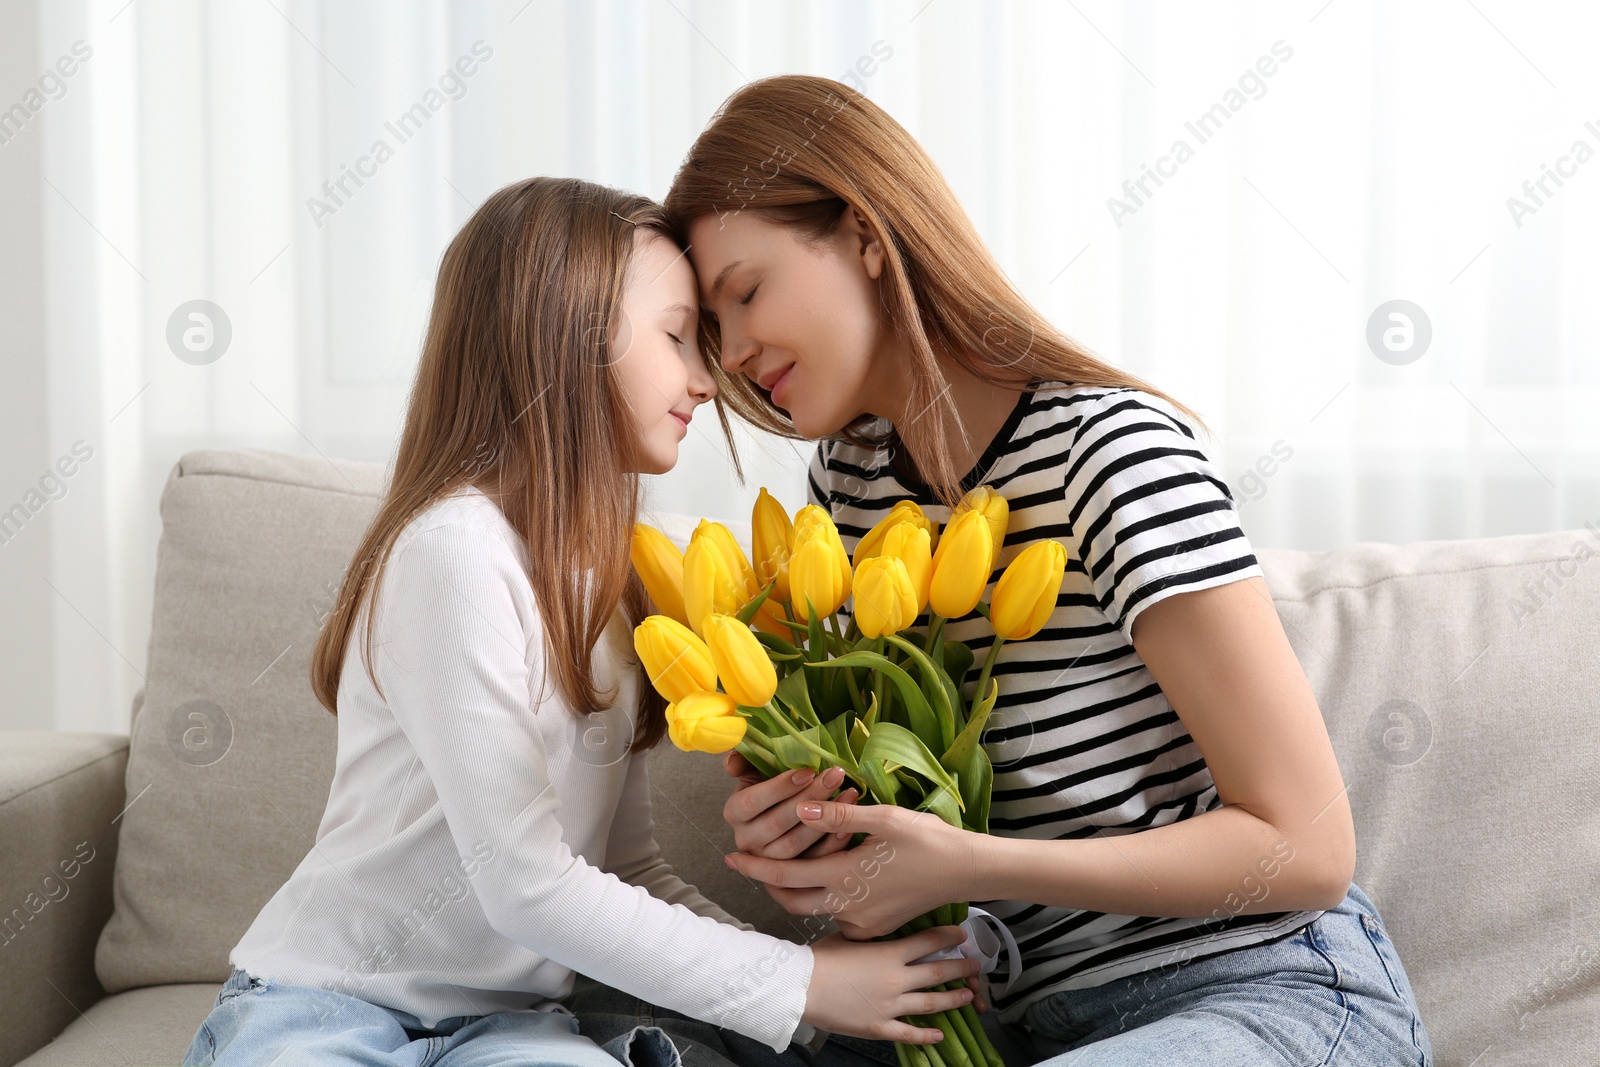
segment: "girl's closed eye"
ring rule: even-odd
[[[739,300],[740,305],[748,305],[753,298],[757,289],[759,289],[759,283],[751,288],[750,292]]]

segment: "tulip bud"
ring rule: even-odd
[[[883,541],[889,531],[896,526],[907,523],[925,530],[929,536],[930,552],[936,542],[938,530],[936,523],[929,519],[917,503],[910,500],[901,500],[894,504],[889,513],[881,520],[858,542],[853,562],[857,568],[868,558],[881,554]]]
[[[836,528],[826,511],[815,505],[806,505],[796,516],[793,539],[793,553],[790,563],[790,590],[797,614],[804,620],[808,596],[820,618],[833,615],[850,595],[852,575],[850,561]]]
[[[956,511],[975,510],[981,512],[988,522],[992,537],[993,547],[992,559],[996,562],[1001,558],[1009,517],[1008,501],[990,486],[984,485],[969,491],[957,506]]]
[[[930,545],[930,535],[926,529],[913,523],[900,523],[890,530],[882,541],[880,556],[897,558],[905,565],[915,596],[916,608],[913,618],[927,608],[933,571],[933,557]]]
[[[993,565],[993,539],[990,526],[983,512],[974,508],[958,513],[945,528],[933,560],[933,575],[930,587],[929,603],[935,613],[949,619],[963,617],[974,609],[985,591]]]
[[[783,506],[762,487],[753,509],[752,522],[754,565],[758,586],[762,589],[776,578],[776,583],[770,599],[786,602],[790,600],[788,567],[792,544],[793,525]]]
[[[1015,558],[999,579],[989,607],[991,622],[997,635],[1008,640],[1024,640],[1037,634],[1053,613],[1064,576],[1066,561],[1066,550],[1058,541],[1048,540],[1032,544]]]
[[[650,597],[661,613],[683,624],[687,624],[683,594],[683,554],[662,531],[644,524],[635,524],[630,547],[630,558]]]
[[[911,625],[918,615],[917,595],[905,564],[897,557],[886,554],[866,559],[856,572],[854,582],[854,618],[862,634],[871,639],[885,634],[895,634]],[[913,533],[927,535],[913,527],[906,527]]]
[[[634,647],[639,658],[656,689],[670,702],[678,700],[689,693],[715,689],[717,675],[710,651],[702,640],[681,623],[662,615],[651,615],[639,624],[634,630]]]
[[[682,751],[698,751],[717,754],[731,750],[743,740],[748,723],[737,711],[733,698],[724,693],[706,691],[687,694],[666,709],[669,738]]]
[[[706,520],[701,522],[692,536],[685,555],[683,589],[687,624],[698,634],[703,634],[704,619],[711,613],[735,614],[758,592],[753,569],[726,526]]]
[[[771,701],[777,686],[776,672],[771,659],[750,628],[735,616],[714,613],[708,616],[705,625],[705,642],[709,649],[713,665],[725,691],[740,705],[762,707]]]

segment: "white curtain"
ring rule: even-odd
[[[56,508],[49,600],[56,648],[56,726],[121,730],[144,667],[162,482],[188,449],[248,446],[384,461],[391,455],[443,245],[491,190],[530,173],[574,175],[662,197],[686,149],[725,95],[748,79],[788,71],[848,78],[908,127],[933,155],[1007,272],[1050,318],[1093,350],[1197,407],[1217,436],[1207,443],[1257,546],[1325,549],[1353,541],[1460,538],[1575,527],[1600,518],[1600,255],[1600,94],[1591,53],[1600,18],[1590,5],[1330,0],[1288,3],[634,0],[477,3],[278,0],[39,0],[39,57],[47,64],[82,40],[93,52],[41,117],[51,440],[93,446],[93,476]],[[715,517],[744,516],[762,484],[798,507],[807,449],[749,437],[750,482],[738,486],[711,424],[694,424],[678,469],[652,486],[654,507]],[[178,359],[167,334],[220,324],[186,315],[196,299],[222,309],[232,340],[214,361]]]

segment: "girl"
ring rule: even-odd
[[[664,735],[663,710],[632,654],[631,633],[647,606],[627,558],[642,474],[670,470],[694,412],[717,392],[692,330],[698,315],[694,275],[653,202],[580,181],[532,178],[494,193],[448,246],[389,489],[361,544],[312,658],[313,690],[338,721],[337,766],[315,845],[230,953],[233,971],[184,1059],[188,1065],[567,1064],[595,1067],[644,1056],[648,1067],[675,1067],[678,1053],[658,1029],[596,1045],[562,1003],[577,973],[725,1028],[754,1046],[781,1051],[812,1028],[921,1043],[941,1036],[895,1018],[961,1003],[971,992],[915,992],[975,971],[974,961],[911,962],[960,942],[962,931],[946,926],[914,944],[855,944],[835,935],[808,946],[786,943],[738,922],[673,874],[654,841],[645,751]]]
[[[702,344],[719,361],[718,385],[729,406],[751,423],[788,438],[823,439],[810,466],[810,499],[830,510],[849,550],[900,499],[911,498],[942,524],[967,490],[990,484],[1010,503],[1009,527],[994,576],[1031,542],[1052,537],[1068,547],[1069,570],[1050,622],[1035,640],[1004,646],[995,669],[1003,692],[984,741],[996,767],[990,836],[954,829],[932,814],[829,800],[838,772],[800,787],[784,776],[764,783],[735,755],[727,767],[744,781],[724,810],[741,851],[728,860],[794,913],[808,913],[841,884],[851,833],[896,850],[871,893],[835,914],[841,929],[860,939],[879,935],[947,900],[971,900],[1004,919],[1022,951],[995,971],[994,1007],[1009,1033],[1030,1032],[1041,1054],[1063,1064],[1428,1064],[1432,1052],[1407,978],[1373,903],[1352,881],[1356,853],[1350,808],[1318,706],[1285,636],[1228,491],[1195,444],[1190,408],[1097,358],[1054,328],[1007,282],[925,151],[879,107],[836,81],[789,75],[751,83],[729,98],[690,150],[665,205],[686,236],[702,289]],[[976,612],[944,628],[984,658],[993,636]],[[853,1046],[892,1065],[891,1046],[864,1041]]]

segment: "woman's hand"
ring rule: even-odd
[[[841,768],[831,768],[820,776],[807,769],[783,772],[767,780],[740,754],[730,749],[723,757],[725,770],[740,783],[725,805],[723,816],[733,830],[736,847],[747,854],[774,859],[814,858],[838,852],[847,846],[850,833],[833,834],[802,823],[797,812],[797,802],[828,800],[845,778]],[[853,787],[837,796],[840,803],[853,803],[860,795]]]
[[[962,957],[915,965],[912,960],[961,943],[966,933],[960,927],[948,926],[931,929],[906,938],[880,942],[854,942],[834,933],[811,944],[814,961],[803,1019],[814,1026],[833,1033],[914,1044],[935,1044],[944,1036],[939,1030],[919,1027],[900,1020],[900,1016],[929,1014],[961,1006],[974,997],[967,987],[934,993],[928,987],[975,976],[979,961]]]
[[[977,896],[980,850],[987,836],[951,826],[934,814],[887,805],[862,806],[822,801],[803,801],[795,805],[808,833],[865,833],[869,836],[856,848],[813,858],[773,859],[737,852],[725,857],[730,868],[764,883],[773,899],[793,915],[830,914],[846,937],[863,940],[892,933],[907,921],[950,901],[968,901]]]

